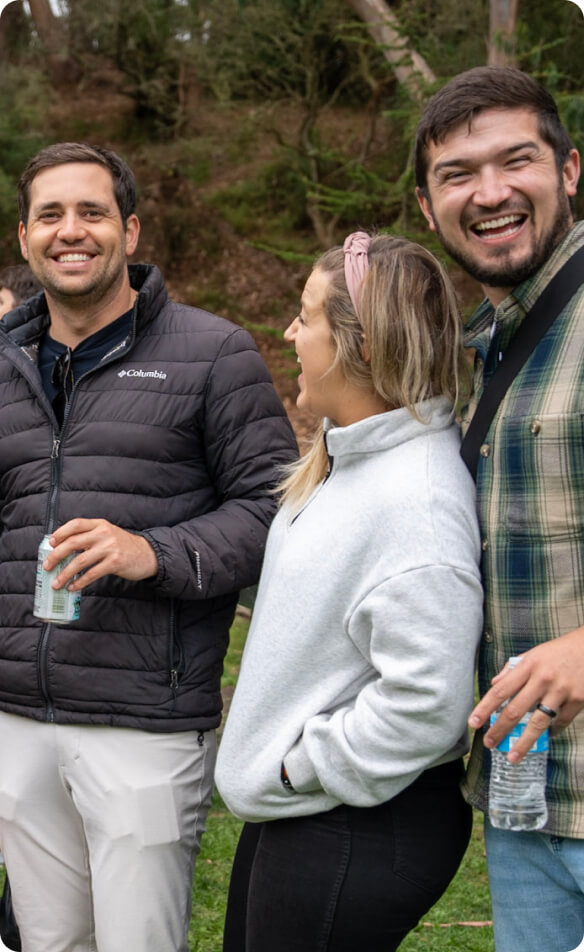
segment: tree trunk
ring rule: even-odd
[[[29,0],[29,7],[37,31],[46,51],[46,64],[49,77],[53,85],[60,86],[79,80],[79,70],[69,59],[65,45],[65,39],[61,23],[52,11],[49,0]]]
[[[518,0],[490,0],[490,13],[488,59],[488,66],[516,66],[515,45],[515,35],[517,16]]]
[[[28,20],[21,2],[10,2],[5,6],[0,5],[0,63],[17,62],[19,50],[28,40],[29,35]]]
[[[382,52],[392,67],[398,81],[405,85],[412,98],[420,103],[426,99],[425,83],[435,83],[436,77],[423,57],[410,47],[408,39],[399,31],[399,20],[384,0],[347,0],[348,5],[366,24],[369,32],[373,38],[382,48]]]

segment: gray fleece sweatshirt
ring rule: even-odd
[[[407,787],[427,768],[458,758],[467,748],[466,719],[472,706],[474,658],[482,626],[482,594],[479,569],[480,544],[475,513],[474,485],[459,455],[459,433],[447,401],[438,397],[419,406],[428,422],[417,422],[406,409],[391,411],[343,428],[330,425],[325,435],[333,469],[298,515],[283,507],[276,516],[269,534],[261,580],[237,687],[220,747],[215,781],[230,811],[247,820],[259,821],[324,812],[342,803],[365,807],[385,802]],[[283,761],[294,790],[285,789],[279,777]]]

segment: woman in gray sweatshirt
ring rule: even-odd
[[[318,260],[302,295],[302,309],[284,335],[294,343],[301,366],[298,405],[324,419],[310,451],[289,471],[282,485],[282,503],[269,534],[261,580],[240,674],[219,753],[216,782],[228,808],[246,821],[233,867],[224,944],[224,952],[391,952],[444,891],[461,861],[470,836],[471,815],[458,790],[467,743],[466,720],[472,705],[474,657],[483,622],[474,485],[459,455],[459,433],[454,417],[461,362],[461,324],[454,292],[438,261],[421,246],[400,238],[357,233]]]

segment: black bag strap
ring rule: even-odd
[[[543,291],[523,320],[505,352],[504,359],[498,366],[484,389],[462,443],[461,454],[472,476],[476,479],[480,447],[504,395],[517,374],[540,340],[584,280],[584,246],[581,246],[561,268]]]

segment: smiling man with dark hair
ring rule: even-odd
[[[264,364],[248,332],[209,313],[170,301],[157,267],[127,264],[137,247],[140,225],[134,210],[135,187],[130,169],[110,151],[67,142],[36,155],[20,180],[20,250],[45,291],[7,315],[0,328],[0,833],[24,947],[29,952],[91,952],[186,952],[193,868],[212,792],[216,729],[221,719],[220,673],[239,590],[256,582],[275,502],[270,492],[280,468],[296,455],[294,436]],[[45,534],[54,547],[43,568],[61,567],[53,586],[82,593],[80,617],[65,627],[33,617],[37,549]]]
[[[519,762],[542,732],[552,725],[546,792],[548,819],[541,831],[497,830],[487,818],[485,828],[497,952],[566,952],[578,946],[584,933],[584,563],[584,467],[582,428],[584,405],[584,222],[574,222],[573,208],[580,172],[579,156],[561,122],[553,97],[529,76],[512,68],[487,67],[470,70],[454,78],[429,102],[420,122],[416,142],[417,195],[424,217],[451,256],[483,286],[486,298],[466,327],[466,343],[476,350],[474,388],[463,422],[468,427],[484,390],[489,395],[525,333],[532,335],[532,348],[504,394],[476,454],[477,502],[483,542],[482,572],[485,591],[485,625],[479,658],[480,701],[469,721],[477,729],[466,782],[466,797],[488,815],[489,754],[526,712],[535,710],[507,759]],[[553,284],[557,307],[548,303],[539,338],[535,332],[535,305]],[[489,716],[509,701],[493,727],[488,728]],[[508,658],[521,654],[521,664],[506,668]],[[568,289],[567,267],[577,276]]]

